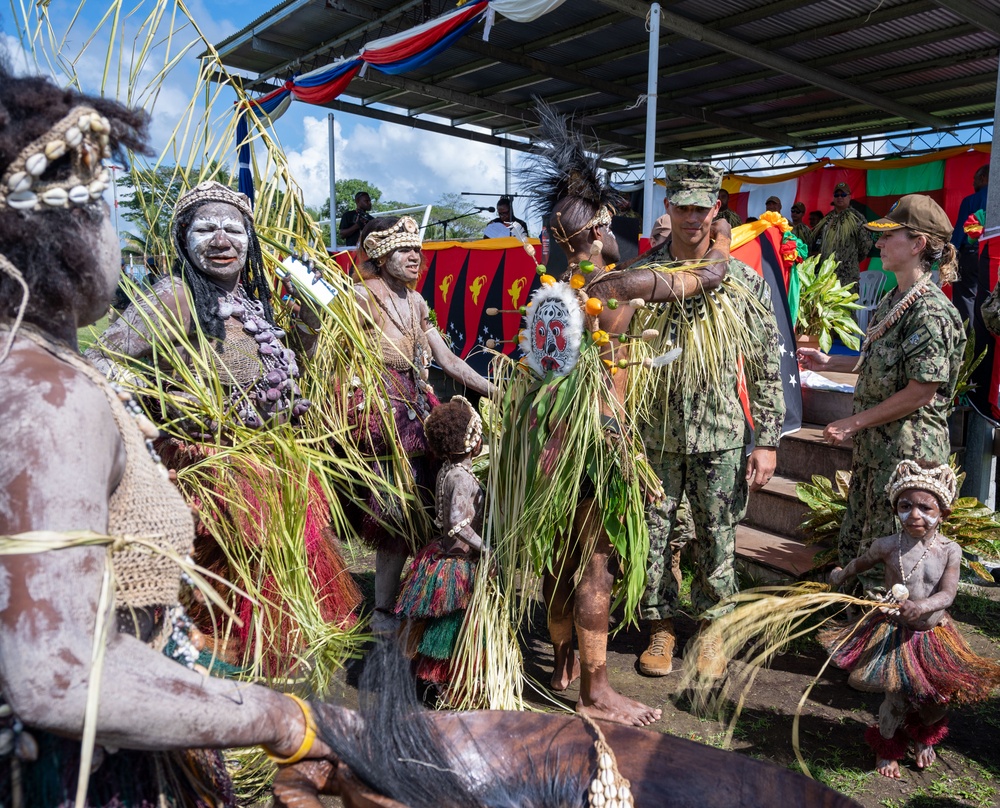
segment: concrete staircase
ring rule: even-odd
[[[848,393],[803,389],[803,426],[801,430],[782,439],[778,449],[776,473],[766,487],[750,495],[746,517],[737,530],[737,560],[754,578],[775,581],[809,577],[815,555],[825,548],[820,546],[803,544],[799,526],[809,510],[797,498],[795,488],[799,482],[809,481],[813,475],[822,475],[832,479],[837,471],[850,469],[852,445],[830,446],[823,441],[823,430],[826,424],[851,414],[852,395]],[[853,374],[831,374],[825,375],[837,382],[853,385],[856,378]]]

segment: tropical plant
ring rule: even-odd
[[[799,483],[796,487],[797,497],[810,508],[809,517],[799,526],[808,544],[836,545],[846,509],[851,472],[841,470],[836,473],[834,482],[825,476],[813,475],[811,483]],[[951,515],[942,523],[941,530],[944,535],[958,544],[969,554],[1000,558],[1000,513],[995,512],[974,497],[961,497],[954,503]],[[993,583],[993,577],[979,561],[963,556],[962,566],[971,570],[982,579]],[[836,550],[828,550],[817,555],[813,567],[821,567],[836,559]],[[966,477],[957,465],[955,455],[948,461],[956,475],[958,490]]]
[[[978,367],[984,360],[987,354],[987,348],[983,348],[982,352],[977,356],[975,352],[976,342],[973,328],[970,322],[967,326],[967,338],[963,358],[959,369],[954,398],[955,402],[959,403],[977,388],[977,384],[971,381],[972,376]]]
[[[820,263],[820,256],[811,256],[797,266],[799,285],[799,302],[796,326],[798,332],[818,338],[820,350],[830,351],[834,333],[845,346],[853,350],[858,350],[860,346],[859,338],[863,333],[854,320],[852,312],[864,308],[855,302],[859,299],[857,293],[842,286],[835,272],[838,262],[832,254]]]

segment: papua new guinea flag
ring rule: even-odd
[[[796,344],[789,308],[780,252],[782,232],[778,227],[771,226],[754,238],[739,245],[738,234],[734,234],[734,244],[733,255],[759,272],[767,283],[770,290],[779,338],[780,370],[785,407],[782,435],[791,434],[802,427],[802,403],[798,365],[795,352]]]

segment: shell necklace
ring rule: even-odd
[[[860,355],[854,371],[859,370],[865,359],[868,350],[873,342],[881,338],[891,327],[897,323],[908,308],[921,296],[927,291],[932,282],[929,275],[925,275],[912,286],[892,307],[882,320],[870,324],[867,330]]]
[[[904,572],[902,560],[903,551],[902,553],[901,540],[903,531],[901,529],[897,535],[897,554],[899,569],[903,584],[905,585],[922,564],[925,559],[936,542],[938,535],[937,530],[930,541],[926,546],[922,554],[908,574]]]

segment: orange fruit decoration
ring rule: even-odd
[[[595,297],[591,297],[586,301],[585,308],[586,313],[591,316],[598,316],[603,310],[604,306],[601,300]]]
[[[550,286],[556,283],[556,279],[554,276],[547,274],[543,274],[540,279],[541,284],[546,286]]]
[[[574,273],[570,279],[570,286],[574,289],[580,289],[586,284],[586,280],[582,274],[578,273]]]

